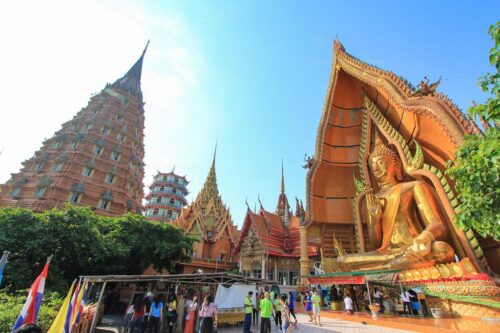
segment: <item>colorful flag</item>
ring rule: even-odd
[[[6,251],[4,251],[2,256],[0,260],[0,286],[1,284],[3,275],[3,271],[8,261],[8,258],[10,254],[10,252]]]
[[[67,310],[65,323],[64,328],[64,333],[68,333],[71,332],[72,327],[71,322],[72,324],[72,316],[75,308],[76,302],[76,300],[78,296],[81,283],[78,283],[75,288],[72,295],[70,303]]]
[[[83,281],[81,286],[80,289],[75,305],[73,309],[73,313],[71,317],[71,324],[69,332],[71,333],[78,325],[80,322],[81,315],[83,311],[84,306],[86,299],[87,289],[88,285],[87,281]]]
[[[74,287],[75,287],[76,279],[72,284],[70,289],[69,290],[64,302],[59,311],[54,321],[51,326],[47,332],[48,333],[63,333],[64,331],[65,324],[66,320],[66,317],[72,296]]]
[[[28,297],[13,327],[12,332],[24,324],[31,323],[36,323],[37,319],[38,313],[42,299],[45,285],[45,281],[47,276],[51,257],[48,257],[47,261],[41,274],[37,278],[31,287],[29,292]]]

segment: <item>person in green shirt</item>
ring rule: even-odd
[[[313,311],[314,321],[316,325],[321,326],[320,319],[320,310],[321,298],[318,294],[318,290],[314,290],[314,293],[311,299],[313,307]]]
[[[253,291],[249,291],[245,299],[244,308],[245,306],[245,316],[243,332],[246,333],[251,333],[250,329],[251,325],[252,318],[253,306],[251,299],[253,295]]]
[[[272,314],[273,309],[273,305],[270,299],[270,295],[269,292],[265,292],[265,294],[264,298],[260,301],[261,317],[261,328],[260,332],[263,333],[268,333],[271,331],[270,318]]]
[[[273,303],[275,311],[275,324],[277,328],[279,323],[280,330],[282,330],[282,326],[281,309],[282,308],[280,300],[277,294],[275,294]]]

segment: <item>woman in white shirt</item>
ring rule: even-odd
[[[353,301],[349,294],[350,293],[346,293],[346,297],[344,298],[345,308],[346,312],[349,314],[353,314]]]

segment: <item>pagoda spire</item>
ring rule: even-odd
[[[148,47],[150,41],[148,41],[140,57],[139,58],[123,77],[114,82],[110,87],[124,90],[139,98],[142,102],[142,93],[140,85],[141,78],[142,74],[143,60]]]
[[[219,193],[217,184],[215,164],[216,160],[217,144],[216,142],[212,163],[209,172],[202,188],[198,195],[197,200],[207,201],[210,197],[214,196],[218,196]]]
[[[282,160],[281,181],[281,193],[285,193],[285,188],[284,173],[283,158]]]
[[[282,161],[281,172],[281,192],[279,196],[278,201],[276,208],[276,214],[280,216],[282,220],[285,224],[286,226],[288,223],[288,216],[290,207],[288,201],[287,197],[285,193],[284,167],[283,163],[283,159]]]

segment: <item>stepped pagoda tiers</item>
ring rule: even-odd
[[[141,56],[124,76],[112,84],[108,84],[102,91],[91,97],[89,103],[49,139],[43,142],[42,147],[29,159],[23,162],[23,166],[19,173],[12,174],[11,178],[2,188],[0,195],[0,206],[25,207],[40,212],[54,207],[61,208],[67,203],[95,208],[97,213],[110,216],[120,215],[128,211],[140,213],[143,194],[144,156],[143,132],[144,126],[144,104],[140,85],[143,61],[147,45]]]
[[[499,242],[481,239],[470,229],[461,230],[454,222],[458,202],[452,181],[445,174],[447,161],[455,159],[455,152],[466,134],[481,134],[475,123],[468,118],[444,95],[435,91],[440,81],[430,84],[428,80],[420,82],[418,90],[395,74],[362,62],[346,52],[339,41],[335,41],[331,76],[323,111],[319,125],[314,155],[307,160],[306,196],[307,214],[301,229],[301,242],[304,255],[301,259],[301,276],[309,275],[309,265],[306,250],[306,246],[317,246],[323,249],[323,264],[326,271],[349,271],[382,269],[415,270],[424,269],[420,277],[447,278],[447,271],[452,271],[454,277],[469,275],[473,272],[493,275],[492,270],[500,272]]]
[[[229,210],[222,201],[218,188],[217,183],[215,163],[216,159],[216,153],[214,153],[212,164],[209,172],[202,189],[198,194],[195,200],[185,208],[183,208],[179,217],[173,224],[185,230],[186,233],[200,239],[195,244],[191,263],[185,264],[181,264],[181,273],[191,273],[201,270],[206,273],[221,271],[232,270],[237,268],[236,261],[232,254],[238,238],[238,232],[237,228],[233,223]]]
[[[164,222],[171,222],[176,219],[180,214],[181,210],[187,203],[185,198],[188,194],[187,186],[189,182],[187,181],[186,176],[180,176],[174,173],[174,169],[171,172],[165,173],[158,172],[154,177],[153,182],[149,188],[150,192],[145,198],[147,202],[144,209],[145,216],[149,220]]]
[[[302,202],[296,199],[296,211],[294,215],[291,211],[285,191],[284,173],[282,168],[281,190],[275,212],[266,211],[260,202],[260,208],[258,212],[253,212],[248,206],[239,241],[233,253],[239,256],[239,269],[241,274],[275,281],[283,285],[294,285],[299,281],[300,275],[299,259],[301,255],[299,228],[305,216]],[[308,247],[308,257],[313,257],[317,255],[315,247]]]

